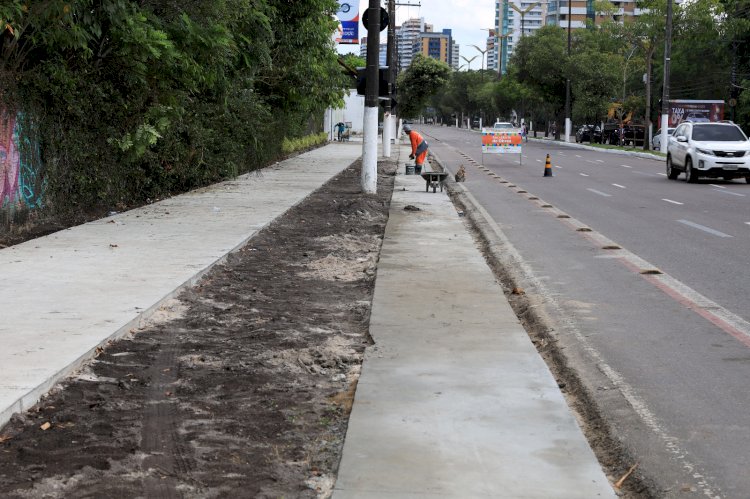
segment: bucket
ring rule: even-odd
[[[408,175],[414,175],[415,173],[415,165],[413,164],[406,164],[405,167],[406,169],[405,174]]]

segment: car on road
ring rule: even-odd
[[[661,150],[661,128],[652,136],[652,150]],[[667,130],[668,137],[672,135],[675,129],[675,128],[671,127],[668,127]]]
[[[575,134],[575,141],[579,143],[587,142],[594,143],[602,143],[602,134],[601,130],[599,126],[591,125],[583,125],[579,127]]]
[[[669,138],[666,162],[666,171],[668,178],[674,180],[684,171],[687,182],[696,182],[699,177],[722,178],[726,180],[744,178],[750,184],[750,141],[740,127],[731,122],[682,122]]]
[[[498,129],[514,129],[516,128],[512,123],[508,122],[498,122],[494,123],[493,128]]]

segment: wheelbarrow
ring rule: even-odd
[[[422,172],[421,174],[422,178],[426,180],[426,192],[429,192],[430,187],[432,187],[434,193],[436,190],[439,185],[441,193],[443,190],[443,183],[448,174],[447,172],[431,172]]]

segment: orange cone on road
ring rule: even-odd
[[[544,173],[544,177],[552,177],[551,159],[549,154],[547,154],[546,157]]]

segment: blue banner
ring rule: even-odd
[[[336,37],[336,42],[344,44],[359,44],[358,32],[360,16],[359,15],[359,0],[339,0],[339,9],[337,13],[337,17],[340,23],[339,30]]]

